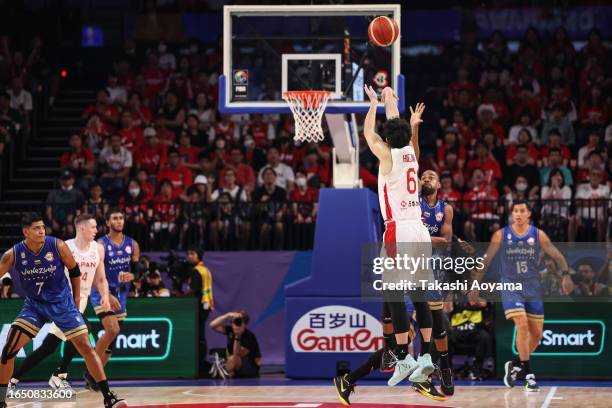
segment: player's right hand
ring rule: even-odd
[[[378,104],[378,96],[376,92],[372,87],[368,85],[364,85],[364,90],[365,92],[368,96],[372,104]]]

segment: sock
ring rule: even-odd
[[[407,356],[408,352],[408,344],[397,344],[395,351],[396,351],[396,354],[399,360],[402,360]]]
[[[102,381],[100,381],[97,383],[104,397],[104,399],[107,399],[110,395],[110,391],[107,379]]]
[[[8,384],[0,384],[0,402],[4,402],[6,400],[6,396]]]
[[[521,358],[516,357],[518,358],[513,359],[512,362],[513,366],[516,367],[520,367],[521,362],[520,359]]]
[[[420,356],[422,356],[425,354],[429,353],[430,348],[431,340],[429,341],[422,341],[421,344]]]
[[[521,369],[526,375],[531,374],[531,372],[529,364],[529,360],[525,360],[527,361],[520,361],[520,365]]]
[[[395,347],[396,343],[395,339],[395,335],[392,333],[390,334],[383,334],[384,337],[385,347],[386,350],[393,350]]]
[[[373,353],[367,361],[355,370],[350,372],[347,376],[347,380],[348,380],[350,384],[354,384],[360,379],[365,377],[370,374],[374,370],[380,368],[381,360],[384,349],[380,349]]]
[[[440,355],[440,366],[443,370],[444,369],[450,368],[450,364],[448,351],[444,352],[441,352]]]

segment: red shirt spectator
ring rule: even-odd
[[[542,157],[545,166],[549,165],[547,159],[548,158],[550,149],[554,147],[560,149],[563,160],[563,165],[568,166],[572,156],[570,149],[565,145],[561,143],[561,134],[557,130],[548,134],[548,143],[542,146],[540,150],[540,157]]]
[[[199,156],[201,149],[191,144],[191,137],[187,132],[183,131],[179,140],[179,144],[178,151],[185,166],[193,170],[198,169],[199,165]]]
[[[261,114],[253,114],[251,121],[246,127],[246,131],[253,136],[254,141],[255,139],[256,146],[261,148],[268,145],[268,123],[263,122]]]
[[[140,97],[137,93],[132,93],[129,98],[127,109],[131,113],[133,126],[141,127],[143,128],[151,123],[153,118],[152,113],[148,107],[144,106],[141,102]]]
[[[91,150],[84,146],[80,135],[75,134],[71,136],[69,144],[70,144],[71,150],[63,153],[60,159],[60,166],[62,169],[67,168],[79,175],[92,173],[95,161],[95,158]]]
[[[147,65],[142,70],[142,74],[144,78],[146,86],[145,92],[148,99],[154,99],[157,95],[161,93],[166,82],[167,72],[159,67],[157,55],[154,53],[150,53],[147,58]]]
[[[124,111],[121,115],[121,127],[118,132],[121,139],[122,145],[133,153],[142,146],[144,142],[143,129],[137,126],[133,126],[132,116],[129,111]]]
[[[236,175],[236,182],[239,186],[246,187],[248,191],[253,191],[256,183],[256,175],[252,167],[243,162],[244,157],[241,149],[237,147],[230,148],[230,158],[229,163]],[[224,186],[224,175],[228,167],[224,167],[221,171],[219,178],[219,185],[222,189]]]
[[[136,155],[136,163],[138,167],[144,169],[149,174],[157,174],[166,163],[167,159],[167,146],[159,143],[155,135],[155,132],[153,128],[147,128],[145,131],[145,141]]]
[[[461,199],[461,193],[453,187],[453,181],[452,176],[450,172],[440,172],[440,179],[441,187],[438,191],[438,199],[446,201],[452,204],[453,203]]]
[[[476,147],[476,158],[469,161],[467,168],[467,173],[472,173],[475,169],[480,168],[489,178],[489,173],[493,179],[498,180],[502,178],[501,168],[498,162],[492,156],[489,150],[485,144],[481,142],[479,142]]]
[[[475,83],[469,80],[469,72],[464,66],[460,66],[457,72],[457,80],[449,84],[448,89],[448,94],[449,102],[453,107],[458,98],[459,93],[462,89],[468,92],[471,101],[475,101],[477,94],[477,88]]]
[[[163,180],[169,180],[172,185],[172,198],[178,198],[192,183],[193,179],[192,172],[186,167],[180,165],[180,156],[177,150],[173,150],[168,155],[168,165],[159,172],[157,178],[158,183]]]
[[[104,88],[98,92],[96,102],[96,103],[88,106],[84,111],[82,115],[82,119],[87,119],[94,113],[98,113],[103,124],[105,133],[111,133],[114,131],[118,121],[119,113],[118,108],[108,102],[108,93]]]
[[[235,122],[231,121],[229,115],[221,115],[221,121],[215,125],[215,136],[222,136],[226,141],[230,142],[234,140],[235,134]]]
[[[176,142],[176,135],[173,131],[169,130],[166,126],[166,119],[162,116],[157,116],[155,119],[155,128],[157,137],[160,143],[169,146],[173,146]]]
[[[149,218],[165,224],[172,224],[176,222],[180,214],[179,207],[174,194],[172,184],[170,181],[162,179],[159,186],[160,193],[153,198],[153,208],[149,210]],[[168,228],[172,230],[176,229],[176,225],[169,225]]]
[[[457,152],[459,161],[459,165],[462,167],[465,162],[466,158],[466,150],[464,146],[459,142],[458,137],[458,130],[452,127],[446,129],[444,139],[441,144],[437,148],[437,153],[436,158],[439,164],[445,163],[444,162],[447,150],[453,150]]]
[[[475,168],[472,174],[472,188],[463,194],[463,200],[464,208],[471,213],[471,217],[479,219],[491,219],[497,217],[495,210],[497,206],[497,201],[499,197],[497,190],[492,183],[481,169]]]
[[[477,136],[479,140],[480,140],[485,129],[492,129],[498,139],[499,139],[502,143],[505,137],[505,132],[503,128],[500,124],[495,121],[497,114],[494,106],[490,104],[481,104],[478,108],[477,112],[479,121],[479,128],[477,132]]]

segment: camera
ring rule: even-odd
[[[242,326],[243,322],[243,321],[242,317],[237,317],[233,319],[233,324],[237,326]]]

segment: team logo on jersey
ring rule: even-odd
[[[405,208],[407,206],[407,202],[406,201],[402,201],[400,204],[401,204],[401,207]]]
[[[112,246],[110,245],[108,245],[107,249],[108,251],[112,251]]]
[[[35,261],[34,259],[34,264],[37,265],[41,264],[41,260],[40,259],[36,259]]]
[[[128,246],[125,248],[125,252],[128,254],[131,254],[132,250],[130,246]]]
[[[437,212],[435,216],[435,218],[437,222],[441,222],[443,218],[444,214],[441,212]]]
[[[54,259],[53,254],[52,252],[48,252],[46,253],[44,258],[49,262],[53,262]]]
[[[534,237],[530,237],[527,239],[527,243],[532,246],[535,244],[535,240]]]
[[[426,211],[424,211],[423,214],[424,217],[429,217],[430,215],[430,213]]]
[[[22,260],[21,264],[25,266],[25,264],[26,266],[28,262],[26,261],[28,260]]]
[[[510,242],[512,239],[512,235],[510,233],[507,235],[507,238]]]
[[[120,250],[116,253],[118,253],[118,255],[122,255],[123,253],[124,252]]]
[[[24,259],[26,258],[26,256],[24,252],[21,252],[20,255],[21,258]]]

